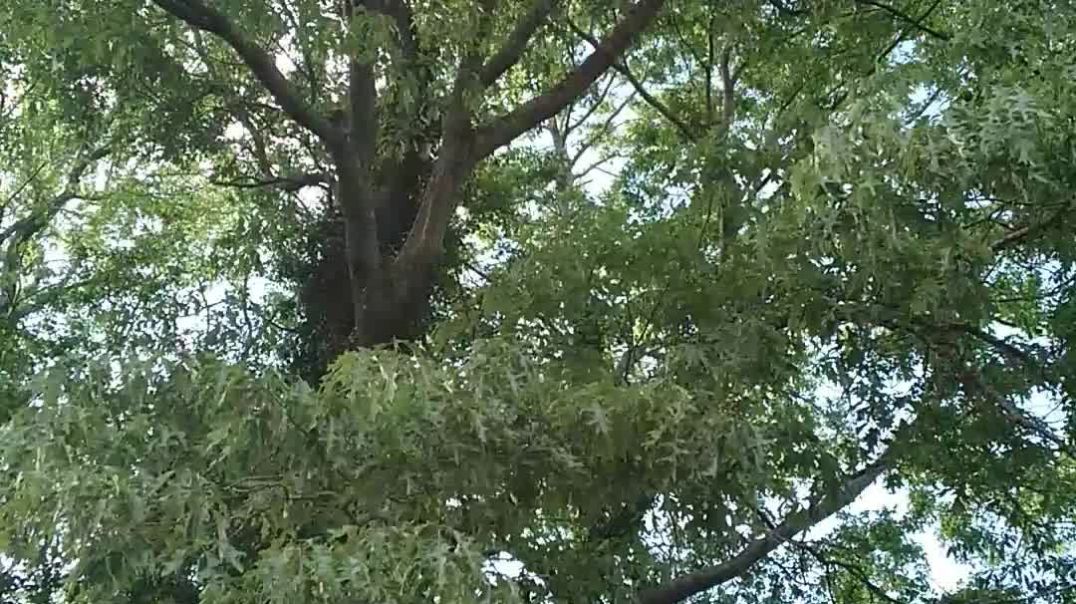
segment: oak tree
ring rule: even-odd
[[[815,602],[1070,601],[1075,584],[1072,374],[1076,120],[1076,6],[1058,1],[926,0],[571,0],[233,0],[8,0],[0,24],[0,473],[0,597],[10,601],[121,602]],[[935,584],[922,535],[940,539],[968,576],[952,590]]]

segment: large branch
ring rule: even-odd
[[[376,156],[376,146],[379,128],[378,99],[374,66],[370,60],[351,57],[348,63],[348,112],[346,118],[348,152],[334,147],[334,159],[340,174],[339,202],[345,220],[347,257],[357,318],[361,316],[361,283],[375,275],[381,266],[380,237],[376,216],[376,202],[373,185]],[[355,17],[355,6],[349,0],[344,3],[342,16],[350,25]],[[357,165],[348,165],[357,160]]]
[[[357,155],[369,177],[372,172],[379,126],[379,120],[377,104],[377,94],[374,70],[372,64],[351,60],[349,68],[349,81],[348,88],[350,113],[348,117],[348,137],[351,148]]]
[[[413,62],[418,60],[420,49],[419,41],[416,36],[416,31],[413,12],[407,1],[403,0],[389,0],[376,9],[391,18],[395,25],[401,48],[406,59]]]
[[[723,563],[707,567],[671,580],[662,585],[643,591],[636,600],[640,604],[675,604],[740,576],[782,544],[827,518],[850,504],[892,464],[888,451],[875,462],[848,479],[837,492],[807,509],[792,514],[765,535],[754,540],[733,558]]]
[[[364,174],[365,184],[368,187],[372,173],[379,127],[378,112],[378,96],[374,66],[371,60],[364,60],[354,56],[349,59],[348,84],[348,102],[349,110],[346,121],[350,148],[357,156]],[[355,18],[355,8],[350,0],[344,3],[342,15],[346,23],[351,24]]]
[[[640,32],[653,21],[664,4],[665,0],[637,0],[629,10],[627,15],[615,26],[583,62],[548,91],[478,129],[475,149],[477,158],[486,157],[498,148],[507,144],[522,134],[554,116],[585,92],[587,88],[606,72],[633,43]]]
[[[152,0],[156,5],[195,28],[215,35],[233,48],[243,62],[273,97],[287,115],[326,142],[339,143],[340,134],[325,117],[314,111],[300,96],[291,83],[278,69],[272,56],[247,38],[226,15],[198,0]]]
[[[480,68],[479,79],[483,88],[490,86],[509,69],[519,61],[534,34],[546,21],[559,0],[536,0],[530,10],[525,13],[501,48]]]
[[[415,182],[414,174],[423,174],[428,160],[426,151],[438,133],[436,120],[426,120],[432,115],[430,90],[434,79],[432,62],[423,55],[423,48],[410,3],[405,0],[383,0],[379,3],[367,4],[394,21],[400,53],[398,70],[409,74],[409,84],[414,102],[378,106],[377,110],[385,113],[383,120],[415,124],[415,129],[408,134],[404,152],[384,154],[379,158],[380,164],[374,172],[377,176],[376,202],[381,206],[389,200],[398,200],[412,197]]]

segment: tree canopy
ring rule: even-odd
[[[0,33],[0,602],[347,603],[415,602],[862,603],[1076,602],[1076,33],[1076,3],[1059,0],[5,0]],[[933,533],[968,576],[940,586],[928,565],[921,535]]]

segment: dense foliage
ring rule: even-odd
[[[1044,0],[635,0],[413,0],[6,0],[0,26],[0,602],[796,602],[1076,602],[1076,218],[1076,3]],[[926,560],[921,535],[934,534],[969,574],[940,587]]]

